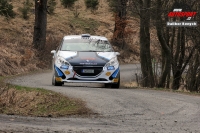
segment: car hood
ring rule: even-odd
[[[58,55],[64,58],[73,66],[103,66],[111,59],[116,56],[115,53],[116,52],[80,52],[64,51],[60,51],[59,50]]]

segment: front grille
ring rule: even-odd
[[[104,67],[86,67],[82,66],[84,67],[80,66],[73,66],[73,69],[78,75],[83,76],[95,76],[102,72],[103,68]],[[87,69],[94,70],[94,73],[83,73],[83,69]]]

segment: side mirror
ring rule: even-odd
[[[115,55],[120,55],[120,53],[119,52],[115,52]]]
[[[51,53],[54,54],[57,52],[54,50],[52,50]]]
[[[53,50],[52,49],[51,54],[53,54],[53,59],[55,57],[56,51],[57,50]]]

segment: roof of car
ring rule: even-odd
[[[82,34],[80,35],[70,35],[64,36],[63,40],[64,38],[64,40],[71,39],[84,39],[82,38],[87,39],[96,39],[105,40],[109,40],[107,38],[102,36],[98,36],[87,34]]]

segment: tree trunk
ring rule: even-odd
[[[161,0],[157,0],[157,12],[156,23],[156,27],[158,39],[160,43],[162,50],[162,71],[160,79],[158,85],[158,87],[165,87],[165,83],[166,83],[167,76],[170,72],[171,68],[171,51],[169,45],[169,41],[167,37],[166,39],[167,32],[168,32],[170,31],[166,30],[166,34],[164,33],[164,29],[162,23],[162,15],[161,17],[162,11]]]
[[[184,64],[182,63],[184,63],[185,53],[185,30],[183,26],[182,28],[180,28],[178,33],[177,42],[178,45],[175,57],[175,62],[177,62],[173,73],[174,76],[173,77],[172,89],[177,90],[179,88],[180,84],[181,77],[184,69],[182,69]]]
[[[198,89],[199,85],[198,86],[199,82],[199,77],[200,75],[198,75],[198,68],[200,64],[199,53],[196,49],[195,55],[193,61],[191,61],[189,67],[186,78],[187,88],[187,89],[191,91],[196,91],[197,93]]]
[[[150,35],[149,31],[150,27],[150,10],[151,0],[142,0],[144,1],[140,1],[140,52],[141,66],[143,78],[142,85],[144,87],[154,87],[155,85],[153,73],[152,66],[150,50]]]
[[[47,19],[47,0],[35,0],[35,22],[34,29],[33,44],[35,48],[39,50],[43,50],[45,46],[46,40],[46,35]]]

